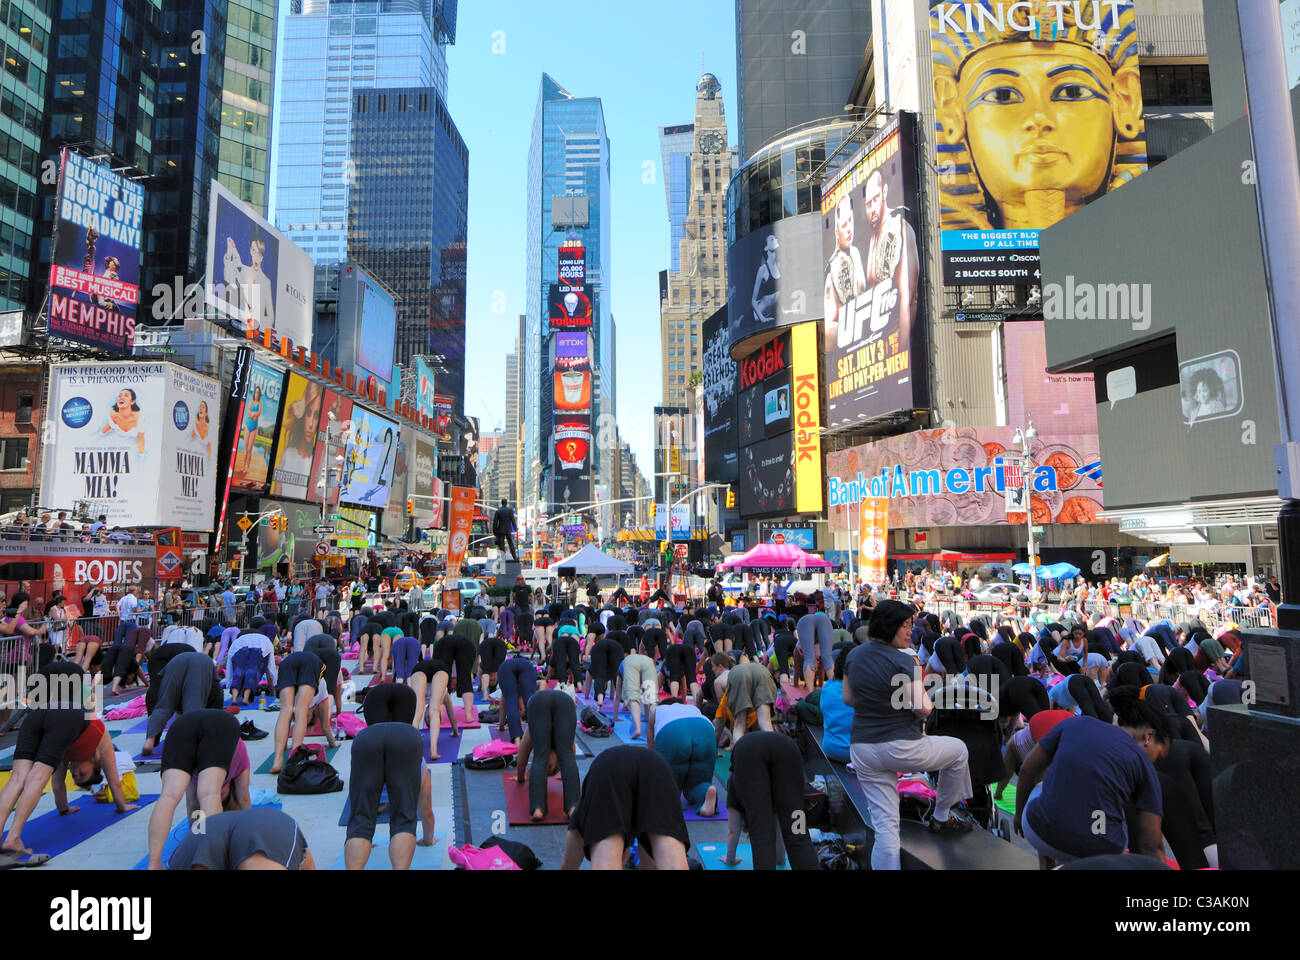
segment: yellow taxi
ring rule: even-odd
[[[425,580],[419,573],[408,567],[394,577],[394,585],[396,589],[402,592],[408,592],[413,585],[422,589],[425,585]]]

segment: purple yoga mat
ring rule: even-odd
[[[438,760],[434,761],[430,759],[431,755],[429,730],[426,726],[420,731],[425,747],[425,762],[440,763],[454,763],[458,758],[462,738],[452,738],[450,728],[442,728],[439,733],[437,743],[440,756]]]
[[[695,821],[702,822],[727,822],[728,811],[720,791],[717,802],[717,815],[711,818],[700,816],[691,805],[687,804],[683,810],[684,819],[689,822]]]

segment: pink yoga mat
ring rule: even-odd
[[[456,722],[461,729],[476,729],[482,726],[481,722],[467,723],[464,712],[462,705],[455,705]],[[451,727],[450,719],[447,718],[445,708],[441,713],[442,727],[448,729]],[[487,708],[480,705],[476,705],[476,714],[480,711]]]

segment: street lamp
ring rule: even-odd
[[[1030,416],[1026,430],[1017,428],[1013,437],[1013,443],[1021,448],[1023,454],[1022,467],[1028,541],[1028,554],[1031,576],[1031,598],[1038,593],[1038,579],[1036,559],[1036,548],[1033,527],[1031,488],[1032,465],[1031,446],[1037,440],[1039,435]]]

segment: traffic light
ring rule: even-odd
[[[657,516],[657,503],[652,502],[650,509],[650,516],[653,518]]]
[[[414,502],[413,498],[407,498],[406,503],[406,512],[408,516],[414,516]]]
[[[734,509],[735,505],[735,493],[732,488],[728,488],[726,494],[726,509]]]
[[[288,524],[287,516],[281,515],[276,518],[277,528],[282,532],[287,532]]]

